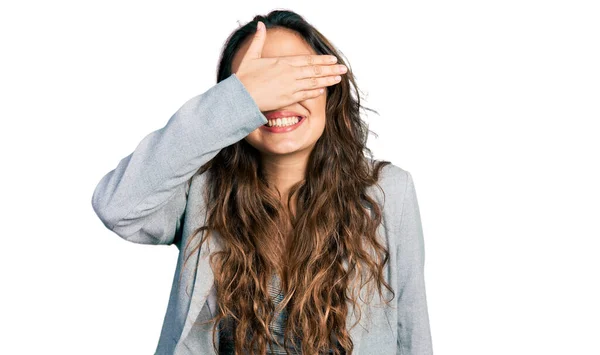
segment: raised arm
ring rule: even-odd
[[[172,244],[180,230],[190,188],[191,178],[200,167],[214,157],[221,149],[242,139],[268,121],[262,113],[321,95],[325,87],[337,84],[334,78],[339,72],[335,63],[338,58],[328,55],[304,55],[270,58],[262,58],[261,54],[266,36],[265,25],[260,22],[256,33],[238,68],[234,73],[204,93],[189,100],[175,113],[164,127],[147,135],[131,154],[121,160],[117,167],[105,175],[98,184],[92,196],[92,207],[106,227],[128,241],[143,244]]]
[[[92,205],[95,212],[107,228],[126,240],[142,244],[172,244],[181,224],[189,190],[190,179],[199,168],[215,156],[221,149],[242,139],[254,130],[267,122],[256,103],[236,75],[236,73],[217,84],[204,93],[190,99],[172,116],[164,127],[148,134],[137,146],[134,151],[119,162],[116,168],[104,175],[93,192]]]
[[[399,228],[399,241],[397,247],[398,275],[399,291],[397,304],[398,308],[398,321],[397,325],[398,331],[398,355],[433,355],[424,276],[424,268],[425,254],[423,233],[415,186],[411,174],[406,170],[406,186]]]

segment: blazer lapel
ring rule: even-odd
[[[214,277],[209,261],[209,256],[213,253],[221,250],[220,244],[213,241],[213,237],[218,236],[218,233],[215,232],[206,240],[204,245],[200,248],[195,278],[191,296],[190,304],[184,327],[181,334],[175,349],[175,354],[183,353],[184,347],[187,347],[185,341],[193,327],[212,289],[213,289]],[[206,336],[203,342],[207,346],[205,350],[212,349],[212,336]],[[216,300],[215,295],[212,295],[213,301]],[[201,274],[197,273],[199,269]]]
[[[354,310],[351,303],[349,301],[348,304],[349,311],[346,320],[346,328],[349,329],[350,336],[354,345],[354,350],[353,354],[359,354],[360,345],[363,334],[366,329],[364,326],[365,318],[367,315],[366,311],[366,306],[359,297],[357,301],[361,314],[360,322],[350,329],[351,326],[353,326],[357,319],[357,314]],[[361,290],[360,294],[364,294],[364,290]]]

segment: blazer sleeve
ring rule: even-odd
[[[399,289],[397,302],[398,310],[398,320],[397,327],[398,335],[397,346],[399,355],[433,355],[424,276],[424,268],[425,254],[423,233],[415,186],[410,172],[406,171],[406,183],[399,229],[399,241],[397,245],[398,281]]]
[[[199,168],[215,156],[221,149],[242,139],[254,130],[268,122],[238,77],[233,74],[205,92],[190,99],[174,113],[164,127],[150,133],[143,138],[132,153],[122,159],[115,168],[103,176],[95,188],[91,200],[94,211],[106,227],[127,241],[142,244],[174,244],[176,235],[180,231],[192,177]]]

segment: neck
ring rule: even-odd
[[[281,201],[287,209],[287,200],[289,193],[290,187],[296,183],[304,179],[308,159],[308,155],[262,155],[262,167],[270,186],[275,187],[279,192],[281,196]]]

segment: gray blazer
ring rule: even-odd
[[[174,244],[180,250],[165,318],[155,354],[162,355],[214,354],[210,323],[202,327],[192,324],[211,318],[217,306],[212,271],[209,265],[208,255],[221,248],[217,232],[214,240],[210,239],[191,257],[183,269],[184,250],[188,237],[200,226],[204,225],[206,209],[201,193],[205,180],[204,174],[196,174],[197,170],[216,155],[219,150],[240,140],[268,121],[236,75],[232,75],[205,92],[188,100],[170,119],[165,126],[145,136],[132,153],[122,159],[114,169],[101,178],[93,193],[92,204],[94,211],[106,227],[127,241],[144,244]],[[377,354],[432,355],[432,348],[424,279],[424,241],[415,187],[411,173],[392,164],[384,168],[379,183],[385,192],[385,204],[380,190],[373,188],[367,192],[383,205],[383,221],[378,231],[390,253],[390,259],[383,275],[396,292],[396,300],[386,307],[377,293],[369,302],[359,302],[362,315],[360,323],[349,330],[357,355]],[[353,325],[357,318],[357,313],[349,312],[347,326]],[[176,287],[181,274],[182,287]]]

